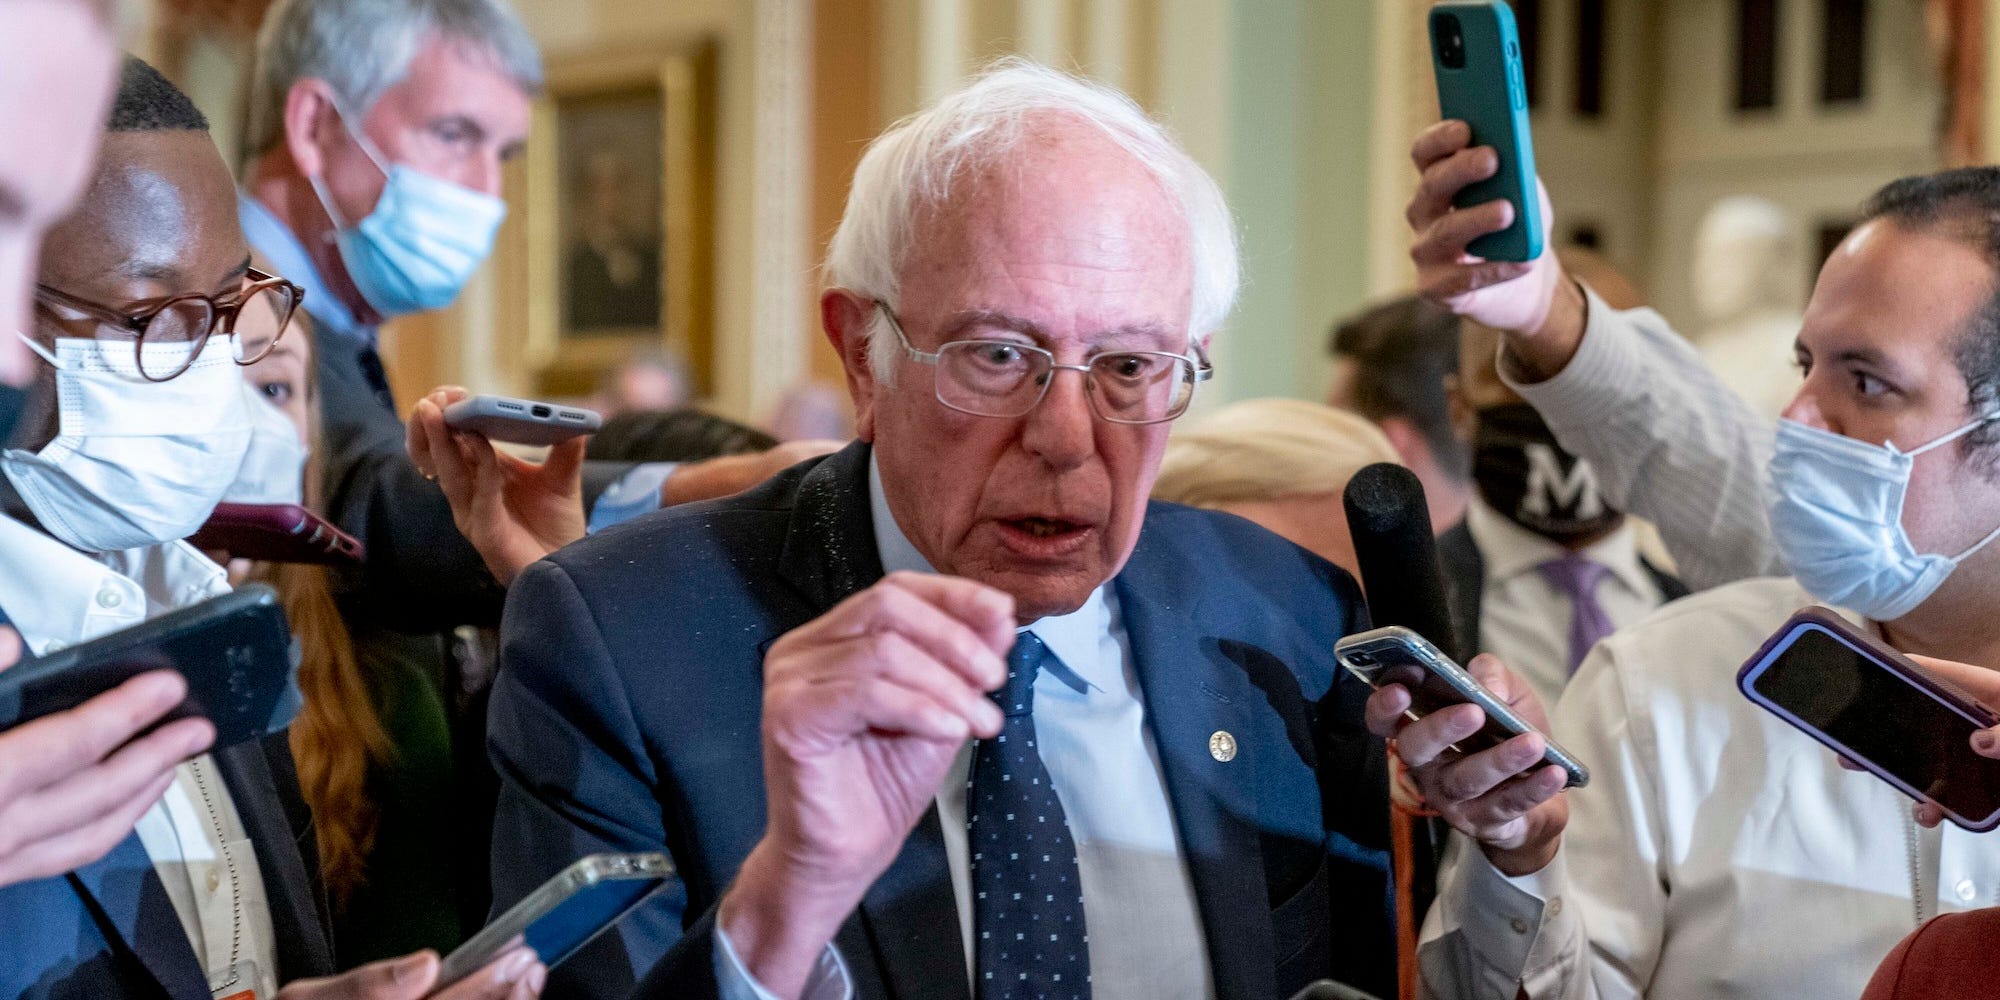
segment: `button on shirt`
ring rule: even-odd
[[[1042,619],[1029,627],[1062,662],[1058,668],[1045,666],[1034,687],[1034,716],[1038,741],[1076,844],[1089,944],[1093,996],[1099,1000],[1198,1000],[1214,996],[1206,942],[1191,876],[1183,858],[1132,655],[1111,585],[1100,586],[1076,612]],[[971,983],[973,920],[965,796],[973,744],[960,751],[941,786],[937,803]],[[871,457],[869,482],[872,519],[884,571],[935,572],[897,526],[885,500],[879,470]],[[805,994],[814,1000],[852,996],[843,967],[837,974],[815,975]],[[718,975],[741,980],[741,969],[719,931]],[[769,996],[761,993],[731,993],[725,986],[726,997]],[[822,962],[822,971],[833,973],[834,963]]]
[[[1477,497],[1468,506],[1466,526],[1483,560],[1486,572],[1479,619],[1482,650],[1495,654],[1527,681],[1545,706],[1555,705],[1570,677],[1568,658],[1573,601],[1555,588],[1537,567],[1569,553],[1565,548],[1510,521]],[[1648,617],[1665,599],[1640,561],[1633,527],[1628,523],[1577,553],[1611,571],[1597,587],[1597,598],[1616,628],[1625,628]]]
[[[254,989],[261,999],[276,994],[275,938],[258,862],[233,801],[207,754],[180,766],[162,799],[143,814],[135,827],[211,986],[230,984],[219,996]],[[224,570],[182,542],[93,556],[81,553],[12,518],[0,516],[0,601],[29,651],[39,655],[136,624],[154,616],[228,591]]]

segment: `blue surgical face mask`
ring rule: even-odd
[[[387,178],[374,210],[352,227],[343,219],[317,175],[308,178],[337,231],[336,240],[341,259],[360,294],[379,315],[390,317],[443,308],[454,300],[491,251],[497,231],[507,211],[503,200],[420,172],[401,164],[388,164],[370,140],[350,127],[350,135]]]
[[[1935,592],[1958,564],[2000,536],[2000,527],[1956,556],[1917,553],[1902,525],[1903,507],[1915,458],[1960,438],[2000,416],[1995,412],[1906,453],[1891,444],[1875,445],[1785,419],[1779,420],[1770,472],[1774,490],[1769,512],[1770,525],[1780,555],[1805,590],[1828,604],[1851,609],[1877,621],[1892,621],[1909,613]]]

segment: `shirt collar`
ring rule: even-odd
[[[1540,564],[1569,555],[1569,550],[1513,522],[1487,504],[1482,498],[1474,496],[1467,507],[1467,527],[1484,562],[1487,582],[1497,582],[1535,571]],[[1644,595],[1653,589],[1651,577],[1641,562],[1632,525],[1628,520],[1606,536],[1576,554],[1606,567],[1629,589]]]
[[[1060,663],[1046,668],[1070,687],[1080,692],[1090,688],[1108,690],[1107,680],[1123,680],[1094,676],[1103,665],[1100,640],[1111,628],[1114,612],[1108,583],[1097,587],[1081,607],[1068,614],[1043,618],[1016,631],[1030,631],[1043,640]],[[879,555],[885,574],[901,571],[933,574],[937,572],[902,532],[888,506],[876,457],[871,450],[868,471],[870,510]]]
[[[303,306],[315,322],[317,331],[331,331],[336,335],[373,345],[377,328],[360,324],[346,305],[332,294],[297,236],[265,206],[244,192],[239,191],[239,219],[247,241],[268,259],[278,274],[300,286],[305,292]]]
[[[32,653],[38,655],[138,623],[159,612],[197,602],[229,590],[223,569],[182,541],[95,556],[79,552],[14,518],[0,516],[0,604]]]

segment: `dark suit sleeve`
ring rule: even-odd
[[[503,627],[502,662],[489,707],[489,751],[500,780],[491,856],[495,914],[502,912],[576,859],[598,852],[669,851],[653,760],[593,613],[569,575],[556,564],[545,560],[524,571],[512,588]],[[679,937],[685,896],[677,883],[552,974],[549,997],[622,998]]]
[[[492,625],[497,621],[505,594],[456,525],[441,489],[418,472],[404,449],[405,427],[392,406],[372,351],[357,351],[328,337],[318,367],[322,413],[321,451],[325,515],[366,545],[365,565],[336,575],[337,592],[344,608],[358,619],[399,631],[418,633],[444,632],[461,625]],[[632,466],[622,463],[587,463],[584,476],[586,507]]]

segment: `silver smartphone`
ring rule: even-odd
[[[1411,705],[1406,714],[1414,720],[1455,704],[1477,704],[1487,716],[1483,729],[1453,746],[1467,755],[1495,747],[1519,735],[1537,731],[1449,657],[1416,632],[1399,626],[1388,626],[1339,639],[1334,652],[1344,668],[1373,688],[1398,683],[1411,693]],[[1545,733],[1545,763],[1557,765],[1567,773],[1567,787],[1584,787],[1590,778],[1587,768]]]
[[[444,959],[433,995],[491,963],[502,954],[521,943],[531,947],[545,966],[554,967],[611,927],[669,883],[675,872],[670,859],[663,853],[595,854],[575,862],[516,904]]]
[[[602,426],[602,417],[596,412],[585,408],[493,395],[476,395],[452,404],[444,410],[446,425],[454,429],[477,432],[492,440],[539,446],[551,445],[582,435],[595,433]]]

